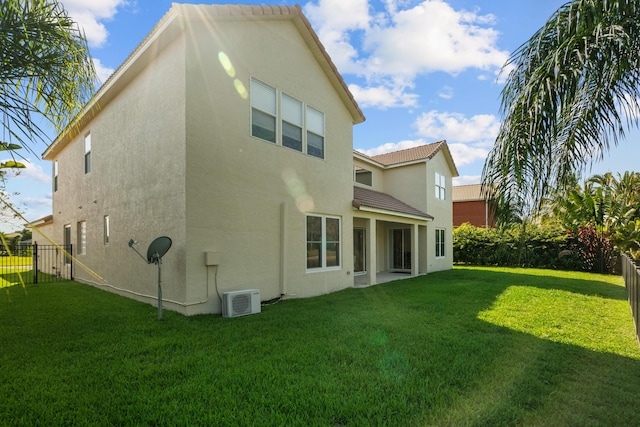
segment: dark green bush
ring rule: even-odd
[[[576,246],[577,242],[575,238],[557,226],[542,226],[530,224],[526,225],[516,224],[509,227],[500,229],[475,227],[469,224],[464,224],[454,229],[453,246],[454,263],[493,266],[499,266],[544,268],[580,271],[584,269]]]

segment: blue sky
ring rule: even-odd
[[[449,144],[460,175],[453,183],[459,185],[479,182],[485,158],[492,146],[500,124],[499,108],[502,85],[499,72],[509,55],[532,35],[565,0],[312,0],[299,3],[365,114],[367,121],[354,127],[354,148],[372,155],[445,139]],[[98,72],[103,81],[118,67],[171,7],[170,0],[62,0],[64,6],[85,31]],[[28,167],[17,176],[8,175],[7,191],[21,193],[11,198],[30,222],[51,213],[51,164],[26,153]],[[633,132],[602,161],[595,164],[589,174],[640,169],[636,165],[640,148],[635,141],[639,132]],[[24,222],[17,220],[0,220],[0,231],[20,230]],[[295,1],[274,0],[270,2],[244,0],[243,4],[295,5]],[[46,145],[34,147],[35,153],[43,153]],[[185,3],[207,3],[207,0],[185,1]],[[56,137],[51,131],[50,141]]]

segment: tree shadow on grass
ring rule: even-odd
[[[461,271],[443,272],[388,284],[389,295],[400,295],[400,305],[405,309],[423,313],[410,323],[411,328],[429,328],[415,334],[415,340],[425,339],[425,347],[442,362],[436,372],[448,379],[443,382],[455,386],[447,405],[424,418],[426,424],[447,425],[625,425],[637,423],[634,406],[640,396],[640,351],[635,338],[624,287],[607,281],[609,277],[586,275],[582,278],[568,277],[563,272],[535,271],[541,274],[526,274],[468,268]]]
[[[264,308],[260,315],[231,319],[208,315],[187,318],[167,311],[163,322],[156,321],[153,307],[72,282],[51,286],[34,287],[28,298],[16,298],[13,306],[0,306],[0,333],[4,346],[4,369],[0,371],[0,393],[7,397],[0,405],[0,419],[19,415],[26,424],[67,424],[264,425],[456,425],[637,425],[637,403],[640,399],[640,359],[547,339],[482,319],[480,313],[501,309],[495,302],[514,302],[512,292],[528,287],[538,292],[560,292],[559,297],[610,299],[620,304],[625,302],[608,296],[610,284],[553,283],[553,277],[486,271],[453,270],[361,289],[351,289],[314,298],[289,300]],[[531,316],[525,312],[509,318]]]

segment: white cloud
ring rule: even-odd
[[[372,53],[368,61],[368,70],[378,74],[398,74],[411,77],[421,73],[440,71],[456,74],[468,68],[475,68],[486,70],[501,67],[508,57],[508,52],[497,49],[496,44],[498,32],[487,26],[493,23],[494,19],[491,15],[480,16],[473,12],[457,11],[442,0],[427,0],[412,8],[399,11],[391,16],[390,25],[374,26],[369,30],[365,43],[365,48]]]
[[[437,139],[446,139],[451,142],[461,142],[465,143],[472,142],[486,144],[484,145],[492,144],[499,133],[500,123],[495,115],[476,115],[469,118],[461,114],[457,113],[440,112],[433,110],[422,114],[418,117],[414,125],[417,127],[417,132],[419,136]]]
[[[37,197],[23,197],[25,198],[21,198],[21,202],[29,208],[48,207],[50,208],[52,205],[52,200],[49,196],[49,198]]]
[[[476,162],[477,161],[484,161],[488,154],[488,150],[483,148],[476,147],[461,143],[455,143],[451,144],[448,144],[452,156],[455,163],[457,167],[468,165]]]
[[[358,64],[358,52],[350,42],[350,33],[357,30],[366,30],[369,26],[370,17],[368,0],[318,0],[317,4],[307,3],[304,8],[305,15],[312,21],[319,37],[325,47],[330,54],[338,69],[343,73],[360,73],[364,70],[361,64]]]
[[[107,67],[104,66],[99,59],[95,58],[93,58],[94,67],[100,83],[104,83],[115,70],[113,68]]]
[[[480,184],[481,182],[481,176],[461,176],[457,177],[453,177],[453,185],[456,186],[467,185],[476,184]]]
[[[85,33],[89,45],[95,47],[102,47],[107,41],[108,33],[104,25],[101,21],[109,21],[117,12],[117,7],[128,4],[127,0],[61,0],[64,7],[69,14],[78,24]]]
[[[413,107],[417,105],[417,95],[405,91],[405,88],[399,87],[377,86],[364,88],[356,84],[352,84],[348,87],[357,100],[359,105],[364,108],[374,106],[383,109],[394,107]]]
[[[44,172],[42,166],[31,162],[29,159],[18,159],[19,162],[25,165],[25,168],[21,169],[5,169],[6,174],[8,178],[13,179],[26,179],[36,181],[42,183],[47,183],[51,182],[51,176],[47,173]],[[0,163],[8,161],[14,159],[5,159],[0,161]]]
[[[396,151],[407,149],[415,147],[422,145],[428,144],[428,142],[422,139],[415,140],[405,140],[395,143],[387,143],[371,149],[355,149],[369,156],[374,156],[391,152]]]
[[[340,72],[360,76],[366,80],[366,87],[362,87],[356,99],[365,106],[402,107],[407,105],[388,96],[371,96],[383,90],[390,93],[403,93],[412,86],[416,76],[440,71],[455,74],[471,68],[482,70],[485,77],[489,73],[496,73],[508,59],[508,52],[497,48],[498,32],[491,27],[495,22],[495,16],[454,9],[442,0],[425,0],[414,6],[403,0],[384,0],[385,11],[373,16],[367,0],[319,0],[306,4],[305,11]],[[411,94],[413,103],[417,101],[417,95]]]
[[[444,99],[452,99],[454,95],[454,89],[450,86],[443,86],[438,92],[438,96]]]

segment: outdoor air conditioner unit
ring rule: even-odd
[[[253,314],[261,312],[261,308],[260,291],[257,289],[250,289],[246,290],[223,292],[222,303],[222,317],[235,317]]]

